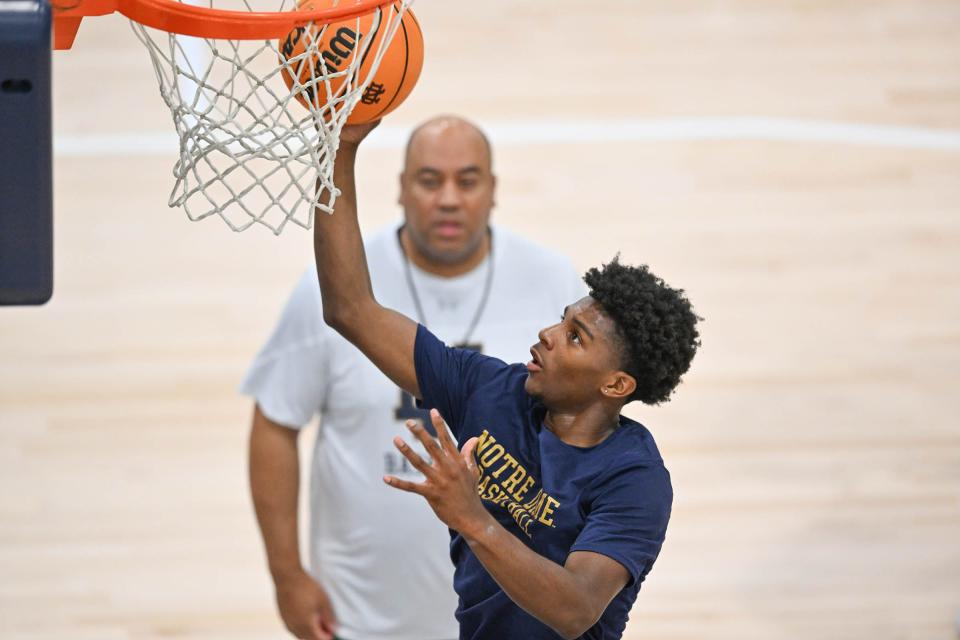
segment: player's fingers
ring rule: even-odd
[[[431,459],[435,461],[442,460],[444,453],[436,441],[423,426],[420,422],[413,420],[407,420],[406,425],[411,432],[423,445]]]
[[[419,495],[425,496],[425,492],[422,484],[421,484],[399,479],[394,476],[384,476],[383,479],[386,484],[390,486],[406,492],[415,493]]]
[[[457,451],[448,427],[444,420],[437,409],[430,409],[430,417],[439,441],[442,448],[446,454],[452,457],[456,455]]]
[[[404,440],[399,437],[395,437],[393,441],[395,446],[406,459],[419,471],[428,479],[433,476],[434,471],[429,464],[420,457]]]

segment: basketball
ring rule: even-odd
[[[356,55],[360,39],[371,33],[375,12],[359,18],[360,35],[356,33],[358,18],[352,18],[329,24],[324,33],[320,34],[321,26],[300,26],[289,32],[280,47],[280,54],[288,61],[304,53],[305,47],[319,37],[318,55],[295,62],[280,71],[289,89],[293,92],[295,74],[303,88],[297,91],[296,98],[305,108],[322,108],[328,101],[328,90],[323,78],[325,64],[328,75],[345,70]],[[348,124],[360,124],[377,120],[394,110],[407,98],[418,80],[423,65],[423,42],[421,29],[412,11],[407,8],[393,39],[384,53],[377,71],[347,120]],[[360,65],[359,79],[363,80],[369,72],[388,20],[384,15]],[[304,0],[298,5],[301,10],[321,9],[331,4],[331,0]],[[348,78],[344,76],[330,78],[329,89],[335,98]],[[397,5],[392,5],[390,11],[397,13]]]

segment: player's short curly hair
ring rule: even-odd
[[[621,265],[618,256],[601,268],[590,269],[584,276],[590,295],[615,322],[621,343],[623,369],[636,379],[637,388],[627,401],[639,400],[647,404],[656,404],[667,401],[683,375],[688,369],[700,343],[696,325],[700,319],[682,290],[671,288],[644,265],[638,267]]]

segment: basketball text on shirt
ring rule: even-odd
[[[530,525],[535,522],[555,528],[553,516],[560,502],[541,489],[537,490],[529,499],[527,498],[536,481],[517,460],[485,428],[479,437],[476,452],[480,474],[478,490],[481,499],[502,507],[508,511],[522,531],[531,539]]]

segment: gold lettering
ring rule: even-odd
[[[486,500],[492,500],[501,493],[500,485],[494,484],[490,484],[485,495],[481,497]]]
[[[483,430],[479,437],[476,454],[482,472],[477,487],[478,495],[484,500],[506,509],[526,536],[531,537],[530,526],[536,520],[548,526],[554,526],[555,510],[561,504],[542,489],[538,489],[524,504],[523,500],[536,484],[536,479],[528,474],[526,470],[512,454],[508,453],[505,449],[488,430]],[[501,483],[493,482],[491,478],[500,479],[508,470],[512,470]],[[494,470],[491,466],[501,462]]]
[[[487,475],[484,475],[481,480],[478,486],[478,493],[482,496],[484,492],[489,484],[491,478]]]
[[[530,515],[515,503],[511,503],[512,506],[516,506],[517,508],[513,514],[512,514],[519,527],[526,535],[530,536],[528,529],[529,524],[531,521]]]
[[[519,501],[521,501],[526,493],[532,486],[535,482],[535,480],[532,476],[528,476],[518,491],[514,494],[514,498]]]
[[[535,502],[531,501],[530,505],[527,508],[533,513],[535,518],[539,518],[542,508],[546,501],[549,496],[541,490],[535,499]]]
[[[518,465],[516,470],[511,474],[507,480],[502,483],[502,488],[506,491],[513,493],[517,490],[518,483],[526,476],[526,472],[523,467]]]
[[[480,459],[480,462],[482,466],[487,468],[501,457],[504,453],[504,447],[497,443],[484,452]],[[492,474],[496,477],[497,477],[497,474]]]
[[[560,502],[549,496],[547,496],[547,502],[543,509],[543,511],[539,517],[540,522],[546,525],[553,526],[553,518],[550,517],[553,513],[556,506],[559,506]]]
[[[539,489],[532,499],[528,501],[528,502],[524,504],[525,509],[530,510],[534,510],[534,506],[538,503],[543,494],[543,489]]]
[[[492,477],[499,478],[503,471],[509,467],[513,466],[514,467],[519,466],[516,460],[511,454],[507,453],[504,457],[505,461],[503,465],[496,470],[497,471],[492,472]]]
[[[477,454],[481,453],[491,444],[495,443],[496,439],[489,434],[488,430],[484,430],[479,436],[476,451]]]

